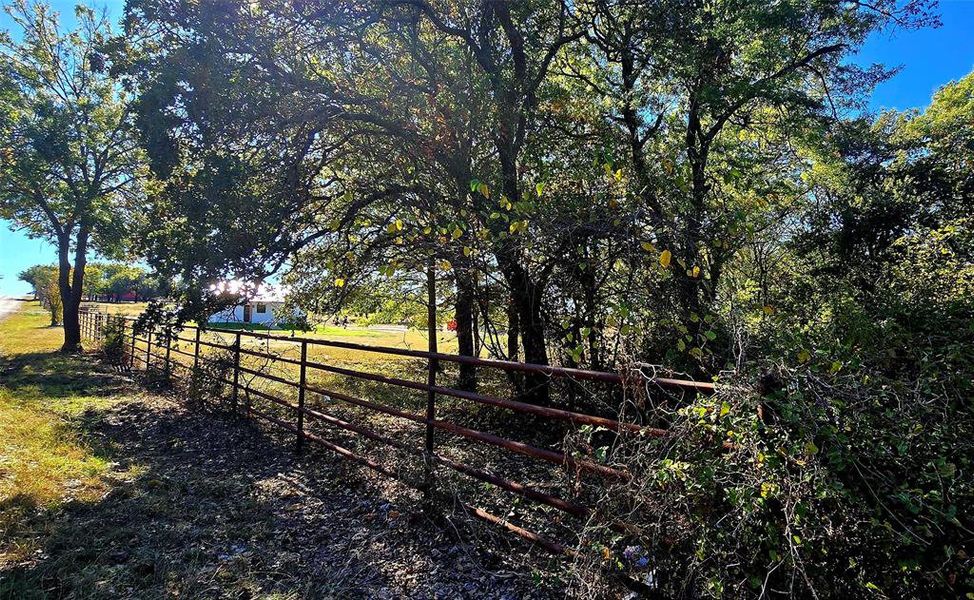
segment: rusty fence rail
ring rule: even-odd
[[[577,518],[586,519],[595,511],[577,498],[568,498],[498,474],[494,469],[475,466],[438,452],[437,431],[508,455],[516,455],[593,480],[626,480],[631,476],[624,470],[589,457],[518,440],[439,417],[438,402],[448,397],[475,406],[504,410],[517,415],[532,415],[544,424],[600,428],[619,436],[667,437],[667,430],[552,406],[544,406],[437,384],[438,363],[466,364],[507,373],[541,374],[550,378],[621,386],[627,383],[621,374],[362,344],[248,331],[187,326],[171,331],[136,330],[136,318],[82,309],[82,330],[87,339],[101,343],[111,323],[124,351],[124,368],[162,371],[168,378],[180,367],[196,379],[204,365],[218,362],[211,354],[222,352],[224,370],[216,382],[230,387],[230,400],[235,411],[239,408],[241,392],[246,396],[246,414],[294,435],[299,452],[308,443],[319,445],[418,491],[430,500],[434,494],[437,467]],[[427,375],[425,382],[338,366],[309,358],[310,346],[425,360]],[[311,382],[311,373],[324,373],[361,382],[376,383],[425,394],[428,401],[423,413],[393,406]],[[309,423],[319,423],[422,460],[423,481],[413,482],[374,457],[370,457],[309,430]],[[382,432],[310,404],[309,395],[418,426],[425,443],[414,445],[392,433]],[[503,528],[551,552],[565,553],[569,545],[517,524],[458,498],[458,502],[468,514]],[[713,383],[667,378],[651,378],[657,386],[693,393],[713,393]],[[259,378],[294,392],[295,402],[240,381],[242,377]],[[242,346],[245,339],[285,345],[299,352],[298,358]],[[269,365],[284,365],[297,370],[297,377],[275,374]],[[254,408],[253,398],[266,401],[278,411]],[[249,358],[266,361],[253,369],[242,361]],[[219,336],[221,342],[202,339],[204,334]],[[226,335],[233,343],[221,343]],[[625,525],[612,524],[617,530]]]

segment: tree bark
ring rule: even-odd
[[[470,269],[465,265],[460,265],[456,272],[456,281],[457,291],[455,309],[455,318],[457,329],[458,352],[462,356],[475,356],[474,324],[475,320],[475,290]],[[458,388],[467,391],[476,391],[477,385],[477,371],[475,365],[460,363],[459,368]]]
[[[83,282],[86,264],[86,252],[90,229],[82,224],[77,235],[73,269],[69,257],[70,236],[66,233],[60,236],[58,240],[59,269],[58,278],[59,291],[62,301],[64,340],[61,351],[69,353],[82,352],[80,317],[80,306],[82,299]]]
[[[508,302],[507,312],[508,321],[507,340],[507,359],[513,361],[519,360],[519,348],[520,326],[519,313],[513,299]],[[513,371],[507,371],[507,375],[516,396],[521,396],[523,393],[523,380],[520,373]]]
[[[510,287],[511,305],[509,312],[509,322],[511,316],[516,316],[525,362],[540,365],[548,365],[549,361],[547,352],[545,331],[542,314],[542,288],[534,282],[523,266],[506,256],[502,263],[501,268]],[[543,375],[530,373],[525,376],[523,394],[525,400],[538,405],[546,405],[550,403],[549,378]]]

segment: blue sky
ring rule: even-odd
[[[869,106],[870,110],[921,108],[925,107],[934,91],[944,84],[962,77],[974,69],[974,0],[941,0],[940,11],[943,24],[940,28],[915,31],[899,31],[875,33],[859,52],[856,61],[863,64],[880,63],[903,68],[896,76],[878,87],[872,97]],[[28,286],[17,280],[17,274],[31,265],[41,263],[53,263],[56,259],[55,249],[44,241],[32,240],[19,233],[10,231],[8,222],[0,220],[0,295],[21,295],[28,292]],[[51,3],[66,17],[73,14],[74,0],[55,0]],[[117,18],[122,12],[123,0],[112,0],[95,6],[106,6],[112,16]],[[9,28],[9,18],[0,14],[0,27]]]

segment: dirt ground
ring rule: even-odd
[[[53,515],[35,515],[37,548],[27,559],[0,569],[0,596],[71,598],[110,597],[285,598],[544,598],[559,595],[547,576],[522,564],[525,546],[501,544],[502,550],[486,550],[498,540],[476,540],[477,535],[493,535],[457,516],[435,523],[426,518],[417,500],[326,451],[310,450],[300,457],[293,450],[293,441],[267,432],[253,422],[222,413],[191,410],[169,397],[144,393],[129,400],[84,412],[76,424],[85,440],[112,461],[108,493],[98,502],[68,502]],[[120,375],[112,385],[135,385]]]

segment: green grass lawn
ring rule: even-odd
[[[92,310],[96,310],[111,314],[121,314],[129,316],[136,316],[142,313],[149,304],[145,302],[139,302],[135,303],[127,302],[114,303],[106,302],[83,302],[82,307]]]
[[[34,550],[33,535],[46,526],[44,516],[55,512],[66,502],[94,502],[108,491],[103,475],[111,468],[109,462],[96,444],[77,433],[75,424],[90,417],[90,412],[119,401],[120,381],[115,375],[93,368],[88,358],[63,355],[57,351],[62,342],[62,329],[49,327],[49,314],[35,303],[25,301],[20,310],[0,322],[0,567],[20,561]]]

